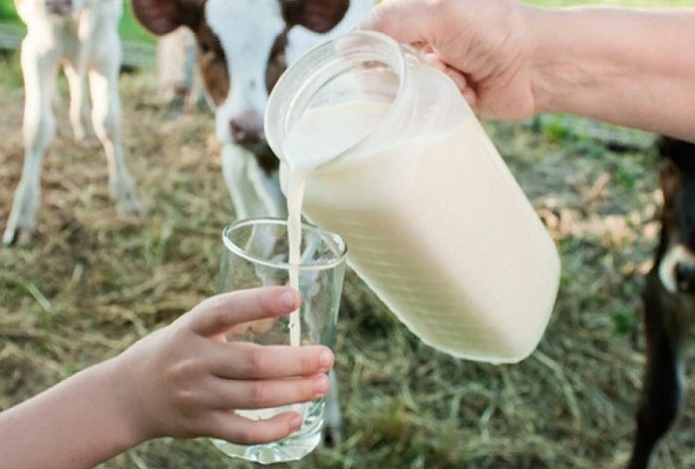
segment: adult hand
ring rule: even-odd
[[[359,29],[369,29],[385,33],[401,43],[408,43],[422,49],[429,61],[443,70],[454,80],[473,109],[483,118],[516,119],[531,116],[536,109],[531,83],[529,53],[529,38],[526,29],[525,16],[529,8],[519,3],[506,0],[444,0],[436,1],[414,0],[385,0],[374,8],[359,25]]]

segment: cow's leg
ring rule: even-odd
[[[87,98],[85,83],[85,76],[83,71],[77,69],[70,64],[64,67],[65,74],[69,85],[70,97],[69,116],[75,140],[82,143],[86,143],[88,138],[89,133],[88,129],[90,116],[89,102]]]
[[[267,176],[257,164],[255,155],[251,152],[238,145],[227,144],[223,146],[222,161],[223,176],[234,206],[237,219],[244,219],[252,217],[286,217],[286,205],[275,176]]]
[[[648,278],[644,301],[644,316],[646,339],[646,370],[637,413],[637,426],[633,446],[633,453],[628,468],[633,469],[648,468],[657,443],[668,431],[678,415],[683,396],[682,369],[682,356],[681,352],[687,329],[687,324],[678,308],[678,304],[659,282],[653,271]]]
[[[15,193],[13,205],[3,237],[4,244],[8,245],[18,242],[22,243],[28,241],[35,228],[41,199],[40,174],[45,151],[54,139],[55,131],[55,119],[52,108],[52,101],[54,97],[58,58],[54,52],[43,53],[39,47],[35,47],[30,35],[23,42],[21,52],[21,63],[25,92],[25,102],[23,122],[24,161],[21,179]]]
[[[89,72],[89,82],[92,105],[92,123],[96,134],[104,148],[108,166],[110,196],[116,202],[118,211],[127,214],[143,214],[144,210],[136,193],[134,181],[126,165],[122,141],[121,120],[121,105],[118,84],[118,80],[120,65],[120,43],[116,30],[110,32],[104,31],[99,43],[94,45],[95,49],[94,65]]]

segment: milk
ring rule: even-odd
[[[288,244],[289,282],[291,287],[299,292],[299,265],[301,261],[301,229],[302,225],[301,212],[301,208],[306,178],[306,173],[300,166],[291,172],[289,187],[291,186],[292,198],[288,200]],[[299,315],[299,310],[298,308],[290,313],[289,320],[290,346],[299,346],[301,341],[301,319]]]
[[[310,108],[291,127],[281,151],[281,182],[288,201],[290,232],[294,232],[290,263],[298,261],[301,214],[317,225],[341,234],[348,247],[348,264],[411,331],[429,345],[456,357],[498,363],[518,361],[530,354],[539,342],[551,314],[558,286],[560,263],[554,244],[504,162],[472,114],[443,131],[415,133],[372,148],[366,139],[387,115],[391,104],[365,98]],[[358,143],[361,151],[352,151]]]
[[[286,180],[284,191],[287,199],[288,217],[288,234],[290,274],[290,286],[298,290],[298,266],[301,261],[301,241],[302,207],[307,177],[313,174],[320,167],[332,159],[335,155],[336,148],[345,149],[361,137],[368,133],[389,108],[382,103],[374,102],[365,102],[359,111],[362,118],[341,132],[333,132],[332,139],[328,145],[321,138],[315,139],[306,139],[303,130],[297,133],[295,138],[290,137],[283,151],[285,161],[287,161],[284,172]],[[290,344],[294,346],[300,345],[301,323],[297,310],[290,313],[289,327],[290,331]],[[314,123],[310,117],[304,124],[311,127]],[[317,118],[322,118],[320,113]]]

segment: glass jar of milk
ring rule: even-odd
[[[453,82],[443,73],[422,61],[417,52],[380,33],[357,31],[327,42],[307,53],[285,72],[270,95],[265,124],[268,143],[281,160],[281,179],[290,214],[298,222],[301,213],[314,224],[339,233],[348,245],[348,264],[406,326],[424,342],[455,357],[495,363],[517,362],[530,354],[538,344],[550,318],[559,285],[560,263],[554,243],[524,194]]]

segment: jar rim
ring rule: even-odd
[[[369,63],[379,63],[384,65],[398,77],[398,87],[383,118],[388,121],[401,114],[404,103],[404,89],[409,85],[407,51],[416,56],[417,51],[405,48],[388,35],[373,31],[356,30],[323,43],[308,52],[283,73],[269,96],[264,125],[268,144],[280,160],[284,161],[282,153],[282,146],[297,116],[304,113],[312,99],[326,83],[343,73]],[[364,145],[376,132],[371,131],[335,156],[332,161]]]

